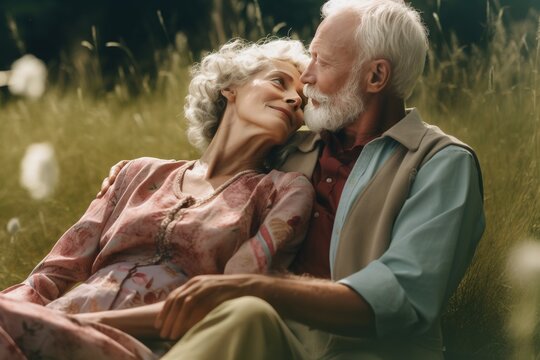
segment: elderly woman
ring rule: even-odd
[[[87,358],[98,359],[151,358],[156,357],[144,345],[126,333],[102,323],[108,323],[136,335],[158,336],[159,330],[152,326],[168,294],[196,275],[224,273],[263,273],[287,268],[305,234],[314,193],[308,180],[301,174],[268,170],[266,162],[271,152],[284,143],[303,122],[303,99],[299,77],[308,60],[300,41],[276,40],[260,44],[248,44],[237,40],[222,47],[218,52],[208,55],[194,71],[185,108],[190,142],[204,151],[200,159],[195,161],[174,161],[146,158],[131,161],[120,172],[115,182],[102,197],[95,199],[80,220],[61,237],[51,251],[24,282],[4,290],[0,296],[0,358]],[[65,316],[82,313],[94,313],[86,316]]]

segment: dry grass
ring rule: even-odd
[[[135,98],[130,98],[126,86],[120,83],[114,92],[98,98],[86,93],[81,88],[70,91],[59,91],[53,86],[44,97],[36,101],[16,100],[2,106],[0,116],[0,161],[3,165],[0,170],[1,187],[0,192],[0,243],[3,250],[0,254],[0,287],[3,288],[23,278],[65,230],[80,217],[99,189],[99,185],[111,166],[119,160],[147,156],[166,158],[193,158],[197,154],[187,145],[181,119],[189,68],[184,64],[186,55],[171,48],[160,66],[160,75],[152,92],[144,90]],[[53,197],[43,201],[34,201],[19,185],[19,164],[29,143],[49,141],[55,148],[60,168],[60,183]],[[13,238],[8,234],[5,226],[12,216],[20,219],[22,230]]]
[[[528,238],[540,239],[540,85],[538,77],[539,61],[538,17],[504,28],[500,12],[490,20],[492,37],[487,49],[472,48],[467,54],[455,41],[445,45],[441,55],[431,54],[427,72],[411,103],[423,110],[426,120],[436,124],[474,147],[481,162],[484,180],[487,227],[472,265],[458,291],[451,301],[444,318],[445,335],[449,358],[464,359],[507,358],[510,350],[505,326],[513,303],[511,285],[506,277],[506,263],[509,249]]]

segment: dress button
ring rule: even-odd
[[[315,211],[317,212],[314,212],[313,216],[314,218],[318,218],[320,216],[319,212]]]
[[[332,178],[328,177],[327,179],[326,177],[326,182],[329,183],[330,183],[334,180]]]

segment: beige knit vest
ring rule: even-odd
[[[373,177],[351,207],[340,232],[339,241],[332,273],[332,279],[338,280],[353,274],[366,266],[372,261],[380,257],[388,248],[390,244],[393,224],[401,209],[409,193],[410,188],[420,167],[439,151],[449,145],[456,145],[464,148],[471,152],[477,164],[479,173],[480,169],[474,151],[467,145],[455,138],[444,133],[437,127],[418,122],[414,131],[415,135],[418,139],[417,145],[412,149],[400,144],[391,156]],[[291,152],[280,169],[284,171],[300,171],[310,178],[317,161],[319,148],[316,144],[318,136],[312,133],[304,133],[297,136],[302,141],[296,141],[296,152]]]

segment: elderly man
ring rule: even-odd
[[[435,359],[444,357],[439,320],[444,304],[455,290],[471,259],[484,228],[481,175],[474,152],[465,144],[422,121],[417,110],[406,110],[404,105],[423,69],[427,48],[426,31],[417,12],[399,0],[330,0],[322,7],[323,19],[310,46],[311,62],[300,79],[305,83],[305,93],[311,100],[305,111],[306,124],[316,133],[301,134],[282,169],[301,170],[311,177],[317,192],[317,201],[308,238],[294,266],[295,272],[315,274],[320,278],[249,275],[195,277],[171,294],[158,320],[162,336],[181,339],[164,359],[255,359],[322,358]]]

